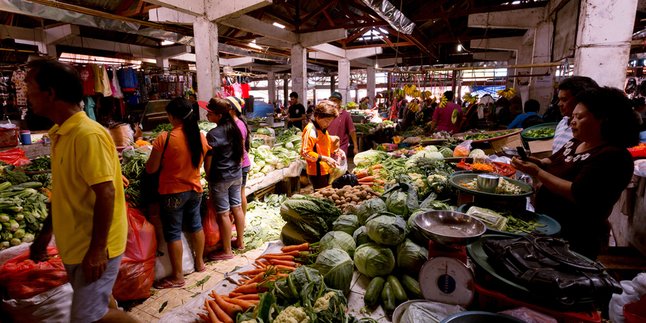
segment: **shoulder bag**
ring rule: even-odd
[[[160,161],[160,165],[157,171],[153,173],[148,173],[144,170],[141,176],[141,192],[142,198],[145,204],[150,204],[159,201],[159,179],[162,167],[163,158],[171,136],[170,132],[167,132],[167,136],[161,156]]]

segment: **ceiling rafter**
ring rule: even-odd
[[[309,21],[315,18],[321,14],[330,7],[336,4],[337,4],[338,0],[331,0],[333,1],[329,1],[325,2],[320,6],[309,14],[305,14],[301,19],[303,21]]]
[[[471,14],[491,12],[497,12],[533,8],[545,7],[548,3],[548,1],[542,2],[534,2],[522,3],[514,5],[503,5],[499,4],[489,5],[477,6],[471,1],[469,1],[470,6],[465,10],[453,10],[447,15],[447,19],[467,16]],[[425,22],[430,20],[442,18],[442,14],[431,7],[437,7],[438,2],[434,1],[430,1],[413,15],[412,15],[411,20],[415,22]],[[504,1],[498,0],[499,3],[508,2]]]

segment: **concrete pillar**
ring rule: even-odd
[[[289,104],[288,99],[289,101],[289,80],[288,75],[285,74],[283,77],[283,105],[286,109],[287,108]]]
[[[516,88],[516,79],[517,78],[513,77],[516,73],[516,69],[512,68],[507,68],[507,74],[508,78],[506,83],[506,87],[509,88]],[[516,59],[515,57],[508,60],[508,66],[515,65],[516,63]],[[517,50],[515,53],[516,57],[518,55]]]
[[[517,54],[516,63],[518,65],[528,65],[532,63],[532,59],[533,47],[531,43],[529,44],[520,44]],[[516,79],[515,88],[520,95],[523,103],[529,98],[529,89],[530,77],[520,77]],[[528,68],[516,69],[516,74],[521,75],[528,75],[531,73],[531,69]]]
[[[196,17],[193,24],[195,48],[198,92],[198,100],[208,101],[221,89],[221,82],[218,49],[218,28],[216,24],[207,20],[205,17]],[[201,108],[201,119],[205,119],[205,112],[202,116],[204,110]]]
[[[537,100],[540,104],[541,109],[539,113],[544,113],[549,105],[553,94],[553,68],[531,68],[531,75],[542,75],[540,76],[532,76],[530,80],[529,94],[527,98]],[[551,54],[553,34],[553,26],[551,22],[543,21],[537,25],[534,37],[534,41],[532,59],[532,64],[542,64],[551,62]]]
[[[58,57],[57,49],[55,44],[47,44],[46,47],[47,53],[46,51],[47,56],[57,59]]]
[[[343,98],[343,104],[347,103],[349,99],[350,93],[350,88],[349,90],[350,82],[350,61],[347,59],[340,59],[338,62],[338,76],[339,80],[338,91],[342,94]]]
[[[273,104],[277,101],[276,94],[276,81],[274,72],[269,72],[267,73],[268,81],[268,96],[267,101],[268,99],[269,103]]]
[[[610,86],[623,89],[626,76],[626,67],[628,62],[638,0],[609,1],[603,0],[581,0],[579,20],[576,43],[574,75],[588,76],[595,80],[602,86]]]
[[[375,99],[376,95],[376,68],[372,67],[368,67],[367,70],[367,95],[372,106],[374,106],[376,103]]]
[[[168,75],[170,70],[170,66],[169,59],[167,58],[160,57],[156,57],[156,65],[161,68],[162,68],[163,72],[163,74]]]
[[[334,75],[330,76],[330,93],[331,93],[335,91],[335,83],[336,81],[334,76],[332,76]]]
[[[299,97],[299,103],[307,102],[307,49],[302,47],[300,44],[292,45],[291,54],[291,71],[292,91],[298,93]]]

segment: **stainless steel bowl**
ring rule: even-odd
[[[500,180],[500,176],[491,174],[480,174],[477,176],[476,183],[477,185],[480,190],[491,193],[495,191],[499,184]]]
[[[519,319],[505,314],[495,313],[480,311],[467,311],[459,313],[453,314],[441,321],[441,323],[522,323],[523,321]]]
[[[479,220],[466,214],[453,211],[446,211],[430,211],[420,214],[414,219],[416,226],[420,228],[423,235],[427,238],[444,245],[466,245],[480,237],[486,230],[485,224]]]

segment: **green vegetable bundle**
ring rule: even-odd
[[[334,221],[341,215],[341,211],[331,201],[299,195],[296,195],[284,201],[281,207],[280,214],[287,223],[287,229],[283,228],[283,234],[281,234],[281,238],[286,235],[285,230],[289,231],[289,236],[299,235],[308,242],[317,242],[324,235],[332,229]],[[286,241],[283,239],[284,244],[294,243],[297,241]]]
[[[37,190],[42,187],[42,183],[38,182],[27,182],[17,185],[13,185],[9,182],[0,183],[0,250],[26,242],[31,242],[42,227],[42,223],[46,218],[48,214],[47,206],[48,198]]]

